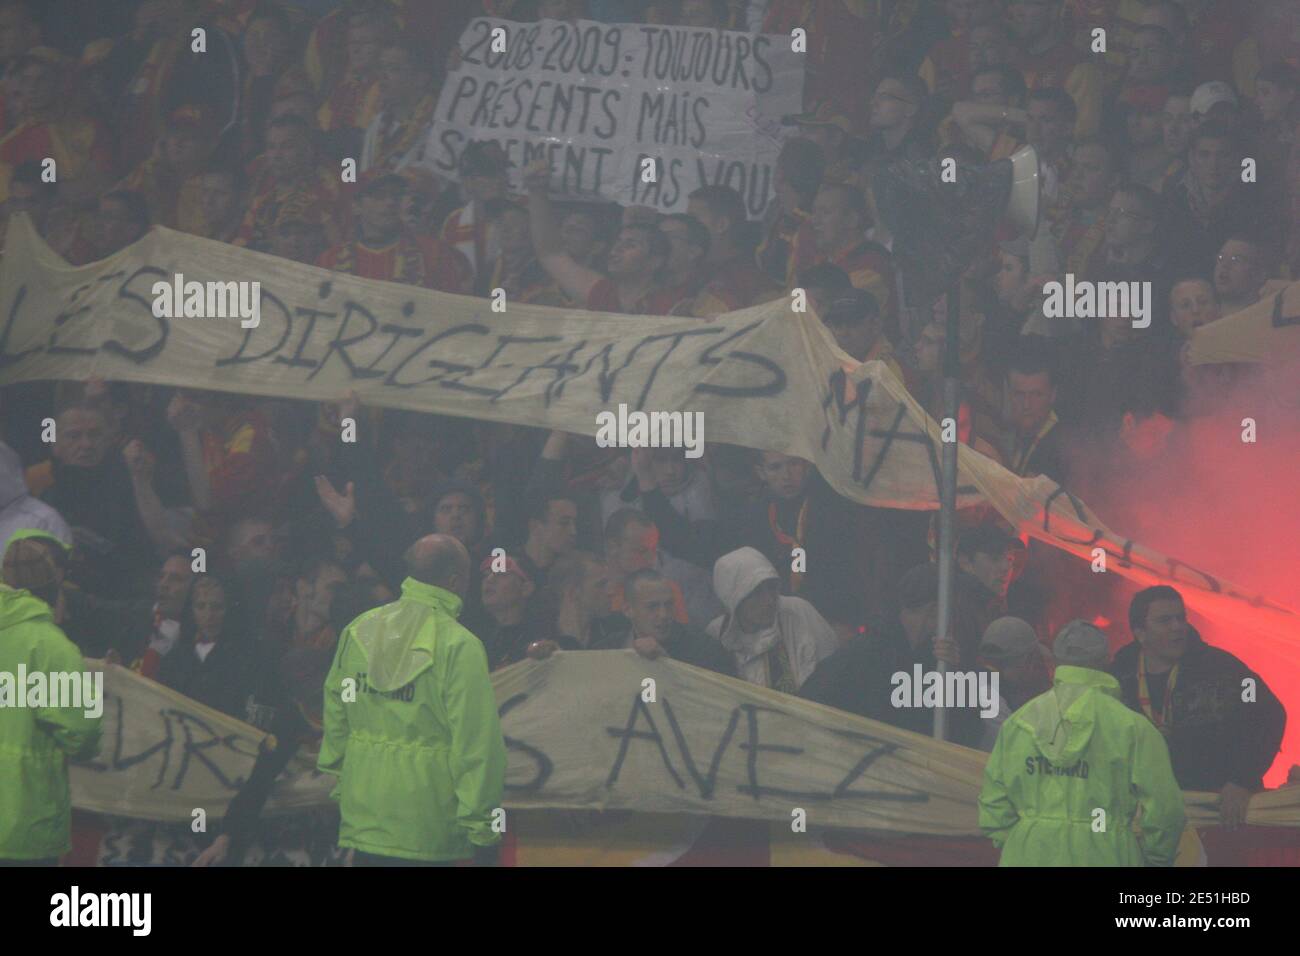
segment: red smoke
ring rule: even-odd
[[[1207,397],[1213,403],[1214,413],[1177,424],[1162,448],[1138,460],[1123,446],[1100,452],[1107,471],[1079,488],[1080,495],[1116,534],[1131,538],[1251,594],[1300,610],[1300,410],[1291,395],[1267,394],[1257,385]],[[1300,764],[1300,616],[1294,623],[1246,610],[1209,618],[1193,613],[1193,622],[1205,640],[1238,656],[1262,677],[1287,708],[1288,724],[1281,751],[1265,779],[1271,788],[1283,783],[1292,764]],[[1127,593],[1121,606],[1102,609],[1127,636]],[[1254,420],[1254,442],[1242,440],[1250,422]]]

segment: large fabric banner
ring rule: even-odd
[[[600,413],[641,412],[663,425],[699,413],[704,440],[786,453],[812,461],[836,492],[865,505],[910,509],[937,508],[941,430],[881,362],[858,363],[843,352],[813,312],[795,313],[785,298],[710,320],[618,315],[507,303],[505,313],[493,311],[490,301],[349,276],[161,228],[101,262],[74,269],[51,251],[22,214],[11,222],[0,267],[0,385],[26,380],[101,378],[298,399],[333,400],[352,388],[366,404],[551,428],[592,436],[601,431]],[[1292,666],[1300,666],[1300,617],[1269,599],[1109,530],[1083,502],[1045,476],[1024,480],[965,445],[958,445],[958,506],[989,502],[1014,528],[1091,562],[1104,552],[1108,570],[1141,584],[1178,585],[1193,609],[1258,634],[1262,646]],[[208,318],[227,283],[260,282],[260,322],[246,329],[238,317]],[[175,284],[199,291],[178,297],[171,318],[155,314],[154,283]]]
[[[670,660],[648,660],[631,651],[559,652],[546,661],[524,661],[492,675],[508,753],[504,806],[508,810],[561,809],[740,818],[813,827],[952,837],[979,837],[976,803],[986,755]],[[190,823],[201,808],[212,827],[251,770],[263,734],[119,666],[106,667],[104,733],[100,754],[71,771],[73,805],[81,810],[149,820]],[[328,807],[333,778],[317,773],[306,756],[280,778],[266,813]],[[1252,801],[1248,821],[1257,825],[1300,826],[1300,786],[1258,794]],[[1187,794],[1188,816],[1196,825],[1213,825],[1216,794]]]
[[[1190,340],[1188,360],[1194,365],[1245,362],[1284,367],[1289,374],[1279,375],[1276,380],[1280,391],[1279,399],[1292,407],[1300,403],[1300,282],[1273,281],[1265,286],[1260,301],[1246,309],[1196,329]]]
[[[191,823],[198,809],[215,823],[223,816],[231,799],[250,774],[261,744],[274,742],[265,732],[203,705],[133,671],[114,664],[91,660],[87,665],[104,671],[104,704],[99,751],[95,758],[72,765],[70,776],[72,803],[76,809],[139,819]],[[304,757],[283,774],[267,807],[269,812],[327,806],[334,779],[316,771],[312,762]]]
[[[789,39],[740,32],[640,24],[608,24],[591,21],[519,23],[485,18],[472,21],[460,40],[460,65],[448,73],[422,160],[434,173],[455,178],[460,153],[470,140],[499,142],[518,169],[540,155],[551,159],[558,196],[610,200],[672,212],[684,211],[690,191],[707,184],[725,184],[739,191],[752,218],[762,217],[773,190],[773,169],[782,138],[781,116],[801,111],[805,55],[791,51]]]

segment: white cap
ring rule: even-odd
[[[1220,80],[1215,80],[1204,83],[1197,87],[1190,98],[1189,109],[1192,114],[1202,116],[1208,113],[1212,107],[1220,103],[1229,103],[1235,107],[1239,104],[1238,98],[1230,85]]]

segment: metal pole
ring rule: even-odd
[[[938,577],[939,587],[937,633],[943,637],[951,637],[952,630],[955,560],[955,507],[957,476],[957,440],[943,443],[941,454]],[[960,341],[960,277],[947,291],[946,333],[943,366],[943,418],[956,423],[959,415]],[[946,739],[947,729],[946,710],[941,706],[936,709],[934,717],[934,737],[941,740]],[[939,675],[947,674],[946,662],[937,661]]]

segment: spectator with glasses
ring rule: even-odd
[[[1267,246],[1255,238],[1244,236],[1232,236],[1223,243],[1216,258],[1214,273],[1214,287],[1220,302],[1220,314],[1227,316],[1242,310],[1258,302],[1263,285],[1272,271]]]

